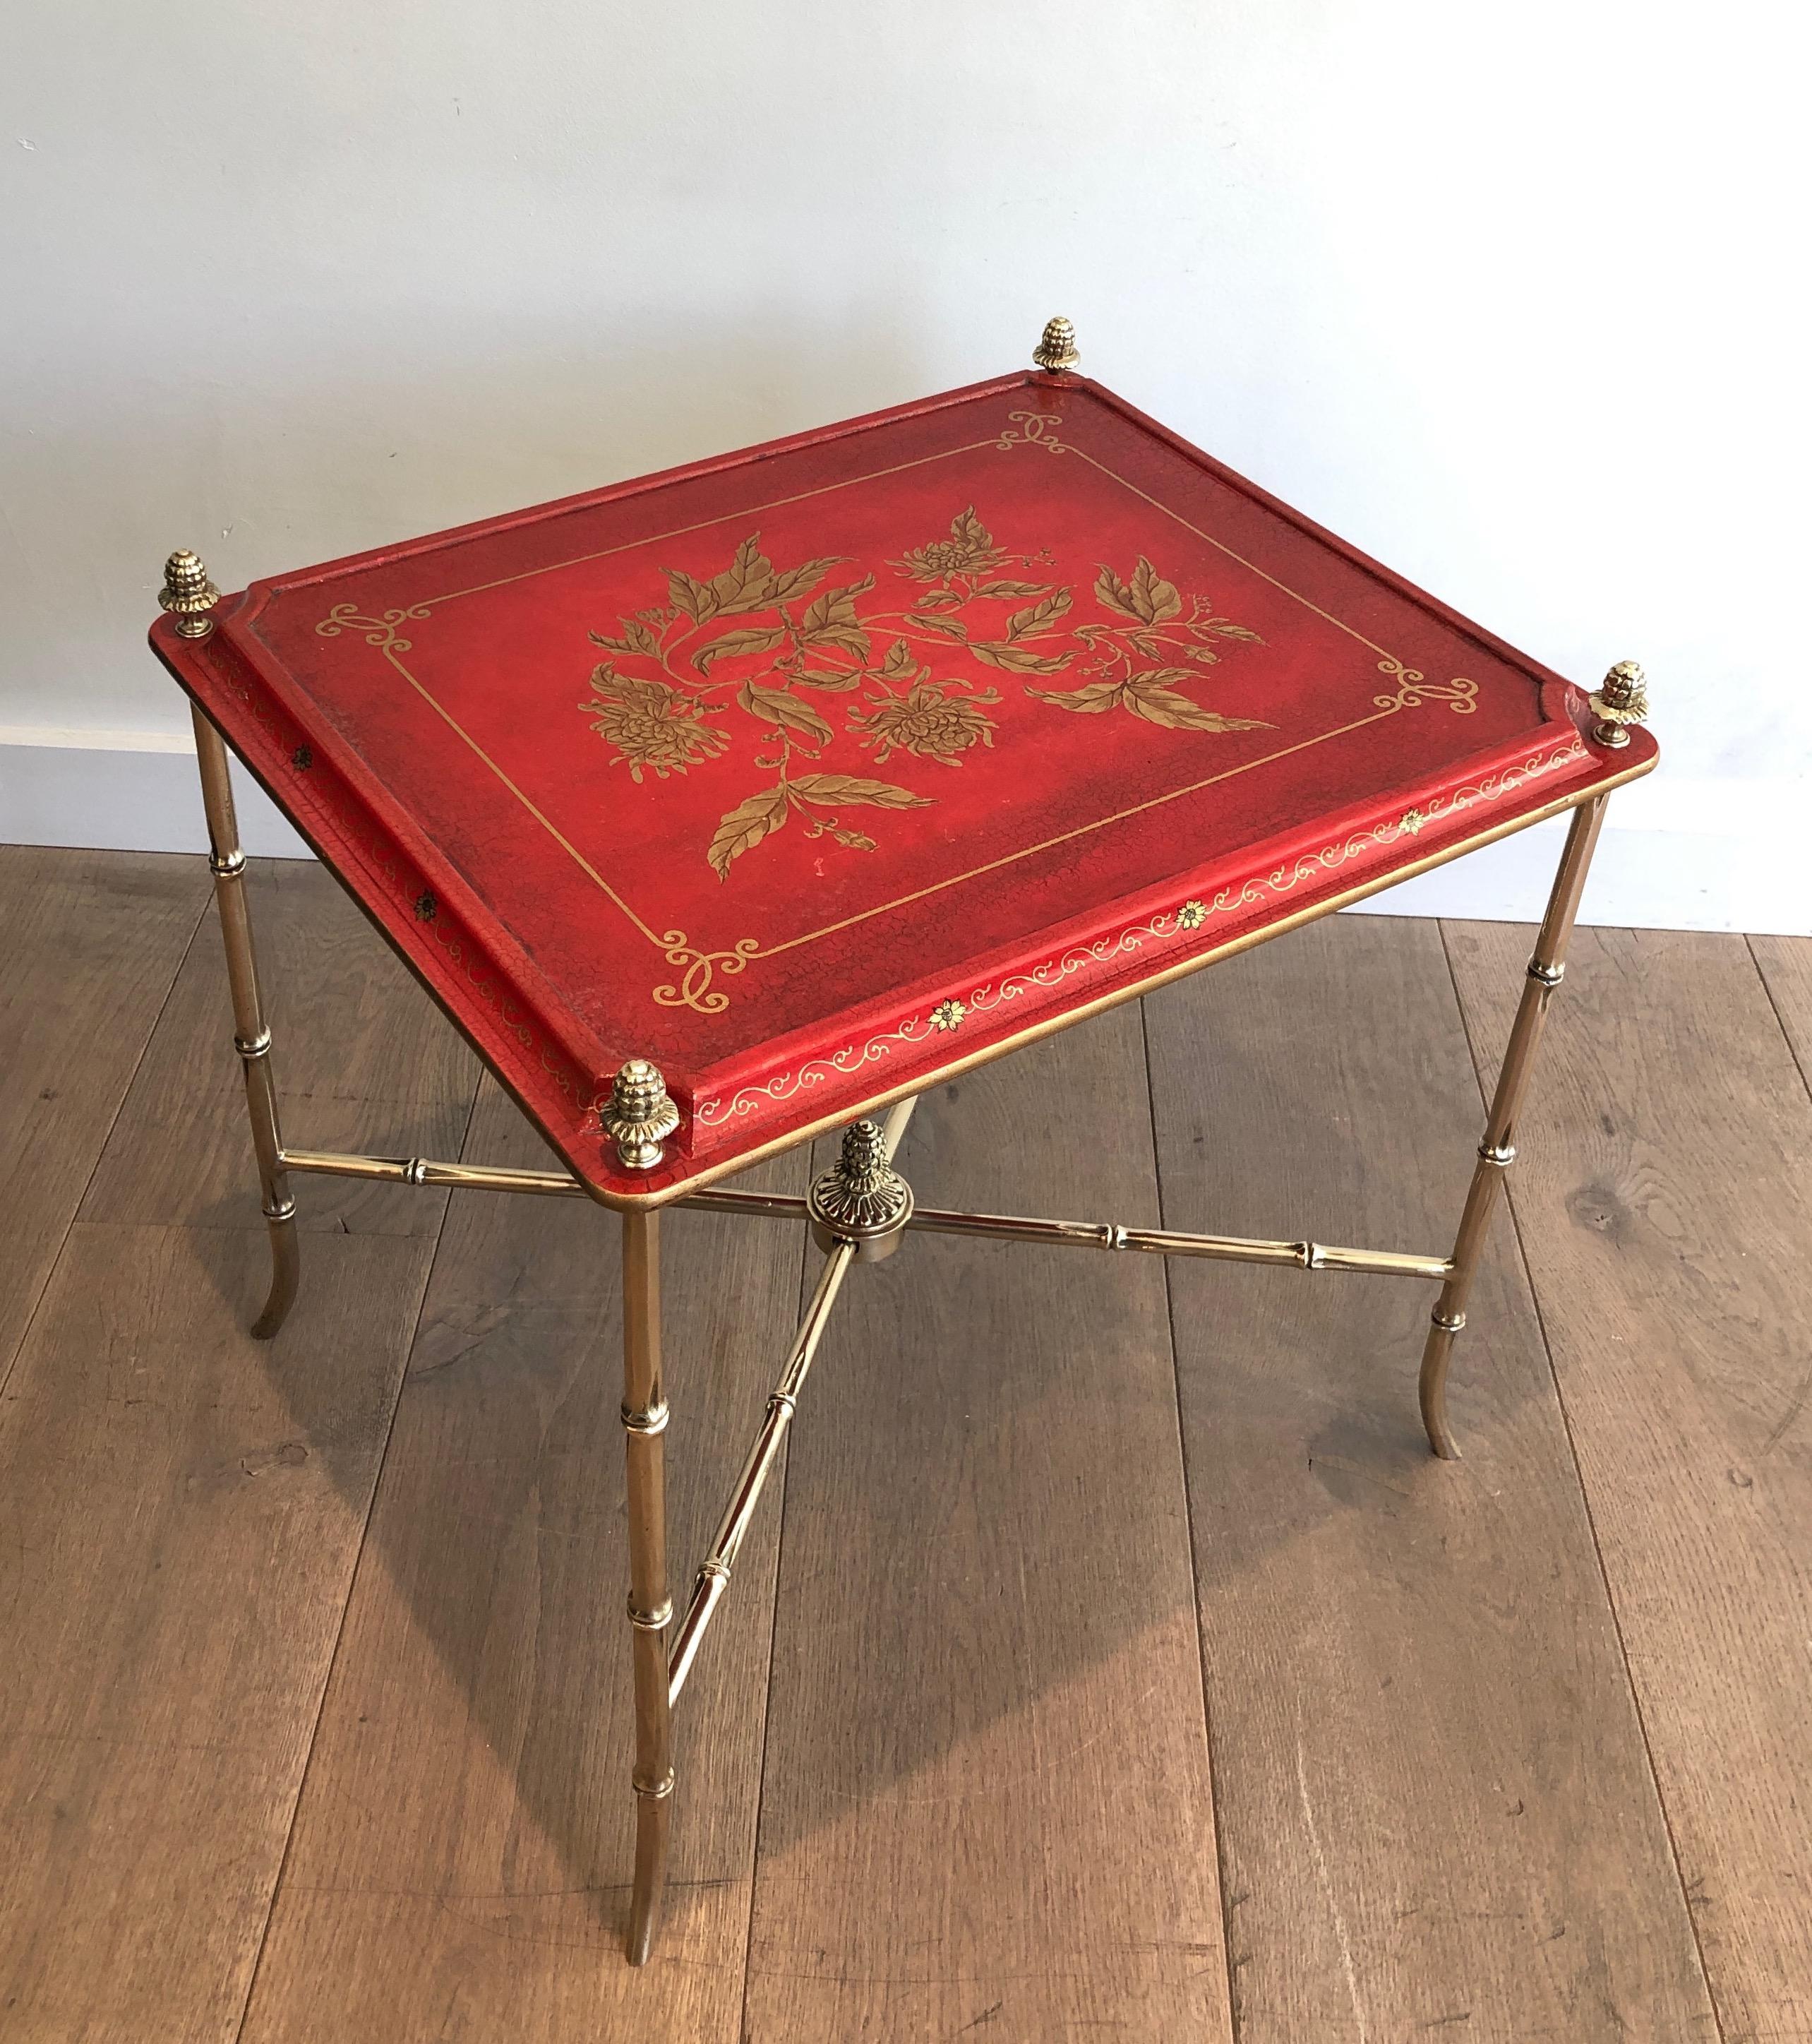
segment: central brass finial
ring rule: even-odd
[[[1626,660],[1616,663],[1608,671],[1599,691],[1589,697],[1589,705],[1599,719],[1591,734],[1595,743],[1614,749],[1629,744],[1627,725],[1645,722],[1649,708],[1643,670],[1637,662]]]
[[[678,1108],[666,1092],[662,1073],[651,1062],[639,1058],[628,1060],[615,1074],[610,1099],[599,1111],[604,1131],[616,1140],[619,1158],[626,1168],[638,1170],[651,1170],[662,1160],[664,1140],[678,1128],[681,1117]]]
[[[1069,319],[1058,315],[1047,321],[1033,358],[1035,366],[1050,373],[1073,371],[1079,364],[1081,358],[1076,347],[1076,329]]]
[[[164,585],[159,596],[159,608],[175,616],[176,633],[186,639],[202,639],[211,634],[214,621],[210,613],[219,601],[221,593],[209,578],[200,558],[188,549],[179,549],[168,558],[164,571]]]
[[[840,1243],[854,1243],[858,1261],[878,1261],[892,1254],[913,1210],[913,1196],[906,1181],[891,1166],[882,1131],[873,1121],[858,1120],[844,1133],[839,1162],[816,1181],[808,1194],[808,1209],[814,1242],[827,1254]]]

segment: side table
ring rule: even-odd
[[[643,1962],[657,1930],[674,1781],[669,1729],[849,1270],[925,1233],[1398,1275],[1438,1286],[1420,1371],[1421,1413],[1434,1453],[1453,1456],[1444,1384],[1610,791],[1656,764],[1641,670],[1621,662],[1587,697],[1078,375],[1073,329],[1057,319],[1023,372],[734,455],[219,594],[192,552],[171,556],[152,646],[191,698],[214,874],[274,1276],[255,1334],[275,1334],[299,1282],[294,1176],[311,1174],[592,1199],[620,1216],[638,1824],[628,1955]],[[1449,1254],[920,1208],[893,1158],[923,1089],[1561,812],[1572,819]],[[281,1132],[228,769],[230,745],[551,1145],[564,1169],[536,1171],[294,1148]],[[670,1596],[666,1533],[659,1229],[670,1206],[803,1223],[824,1255],[821,1274],[683,1612]],[[843,1124],[841,1157],[801,1200],[727,1187],[726,1178]]]

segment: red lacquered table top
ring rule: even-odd
[[[597,1195],[615,1204],[658,1199],[1648,769],[1656,748],[1641,730],[1621,751],[1596,747],[1581,692],[1370,562],[1086,380],[1029,372],[686,469],[265,582],[222,602],[212,637],[186,642],[161,621],[155,648]],[[596,1112],[617,1065],[639,1055],[660,1065],[683,1120],[654,1173],[623,1170]]]

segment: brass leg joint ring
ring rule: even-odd
[[[1456,1334],[1465,1327],[1467,1317],[1463,1312],[1454,1313],[1445,1313],[1437,1308],[1431,1315],[1431,1323],[1435,1327],[1452,1334]]]
[[[1549,989],[1557,987],[1564,979],[1565,970],[1564,964],[1547,964],[1537,959],[1531,959],[1526,968],[1527,976]]]
[[[632,1777],[635,1794],[639,1796],[657,1800],[670,1795],[675,1785],[675,1771],[670,1766],[662,1776],[652,1781],[646,1779],[638,1773]]]
[[[1104,1249],[1111,1251],[1124,1250],[1127,1247],[1128,1231],[1123,1225],[1104,1223],[1101,1226],[1102,1245]]]
[[[296,1203],[293,1196],[287,1196],[281,1200],[263,1204],[262,1212],[269,1221],[281,1223],[293,1220],[296,1212]]]
[[[242,1059],[248,1062],[267,1055],[271,1047],[272,1039],[270,1029],[267,1027],[261,1029],[256,1036],[248,1039],[235,1035],[235,1048]]]
[[[235,879],[243,875],[247,863],[246,855],[242,850],[236,849],[231,853],[224,855],[210,851],[208,862],[210,871],[217,879]]]
[[[666,1598],[651,1610],[645,1612],[637,1607],[632,1592],[628,1604],[628,1613],[631,1623],[638,1629],[658,1632],[664,1630],[672,1619],[674,1607],[671,1598]]]
[[[1514,1146],[1507,1143],[1495,1144],[1481,1141],[1477,1154],[1483,1162],[1505,1169],[1515,1160],[1517,1154]]]
[[[635,1408],[626,1404],[621,1407],[621,1422],[628,1431],[647,1436],[658,1435],[665,1431],[669,1420],[669,1405],[663,1400],[646,1408]]]
[[[767,1409],[772,1414],[785,1414],[789,1420],[797,1412],[797,1400],[792,1395],[783,1391],[777,1390],[769,1398]]]

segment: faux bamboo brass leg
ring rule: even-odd
[[[1527,973],[1525,986],[1505,1053],[1453,1251],[1452,1266],[1434,1308],[1421,1366],[1419,1392],[1422,1417],[1432,1450],[1444,1458],[1456,1458],[1459,1452],[1445,1418],[1445,1381],[1453,1341],[1466,1321],[1465,1308],[1500,1188],[1516,1154],[1513,1141],[1518,1116],[1551,998],[1564,975],[1565,955],[1607,799],[1602,795],[1576,809]]]
[[[271,1292],[251,1331],[263,1339],[275,1335],[294,1303],[300,1278],[294,1200],[289,1193],[270,1057],[271,1036],[263,1009],[244,885],[245,855],[240,846],[226,748],[212,723],[197,709],[194,719],[202,791],[211,848],[209,860],[225,946],[234,1019],[236,1047],[242,1060],[253,1139],[271,1243],[273,1266]]]
[[[668,1667],[664,1633],[673,1614],[667,1587],[663,1435],[668,1414],[662,1389],[659,1324],[658,1213],[627,1211],[623,1215],[624,1397],[631,1585],[628,1610],[633,1631],[636,1835],[632,1900],[626,1949],[631,1964],[646,1963],[655,1934],[664,1884],[673,1788]]]

